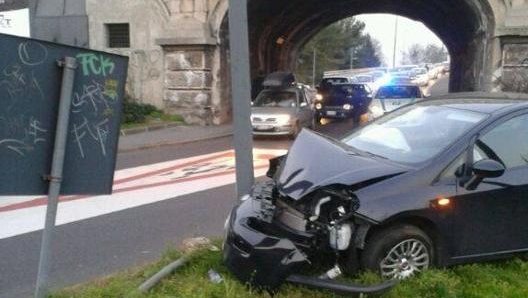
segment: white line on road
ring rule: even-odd
[[[234,152],[230,150],[209,154],[116,171],[114,178],[113,194],[96,196],[72,196],[62,197],[58,209],[56,225],[61,225],[73,222],[164,200],[171,199],[188,194],[213,188],[235,183],[235,174]],[[0,197],[0,239],[6,238],[43,229],[46,206],[46,196],[32,197],[26,196],[22,197]],[[255,149],[253,153],[254,159],[255,177],[263,176],[267,170],[269,158],[284,154],[287,150],[267,150]]]

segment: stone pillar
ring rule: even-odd
[[[164,96],[165,110],[169,113],[182,115],[187,123],[191,124],[208,125],[212,123],[211,89],[212,85],[212,75],[211,71],[212,67],[212,47],[207,45],[172,45],[170,46],[163,46],[165,58],[165,69]]]
[[[506,37],[502,39],[502,58],[501,77],[496,82],[500,90],[503,91],[527,93],[528,91],[528,37],[521,38]]]
[[[164,110],[169,113],[182,115],[186,123],[202,125],[208,125],[213,123],[214,112],[212,105],[212,70],[213,56],[217,41],[210,36],[208,28],[204,23],[194,18],[179,19],[177,24],[172,24],[162,37],[155,41],[162,47],[164,58]]]

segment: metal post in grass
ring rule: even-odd
[[[234,137],[237,195],[239,198],[248,193],[254,182],[252,146],[252,138],[250,116],[251,109],[250,94],[249,53],[248,40],[247,0],[229,0],[229,10],[228,15],[229,27],[231,79],[232,97]]]

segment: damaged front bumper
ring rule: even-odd
[[[342,294],[355,294],[362,293],[374,295],[381,294],[394,286],[397,281],[390,281],[374,285],[359,285],[309,276],[300,275],[304,266],[311,264],[310,257],[321,252],[316,250],[316,240],[313,235],[297,231],[292,231],[269,218],[273,208],[267,200],[256,199],[252,197],[248,197],[232,210],[226,221],[226,232],[223,250],[224,263],[233,274],[241,281],[255,288],[263,289],[273,292],[284,282],[294,283],[321,289],[327,289]]]
[[[308,262],[308,256],[291,240],[265,233],[278,228],[270,224],[262,221],[254,205],[261,205],[257,200],[250,198],[233,209],[226,223],[226,234],[224,244],[224,263],[238,279],[255,287],[275,290],[291,274],[297,271]]]

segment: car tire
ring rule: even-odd
[[[434,253],[434,247],[430,237],[424,232],[415,226],[409,225],[397,225],[377,232],[368,239],[361,257],[361,263],[363,268],[380,273],[381,277],[385,279],[404,279],[427,269],[433,265]]]

